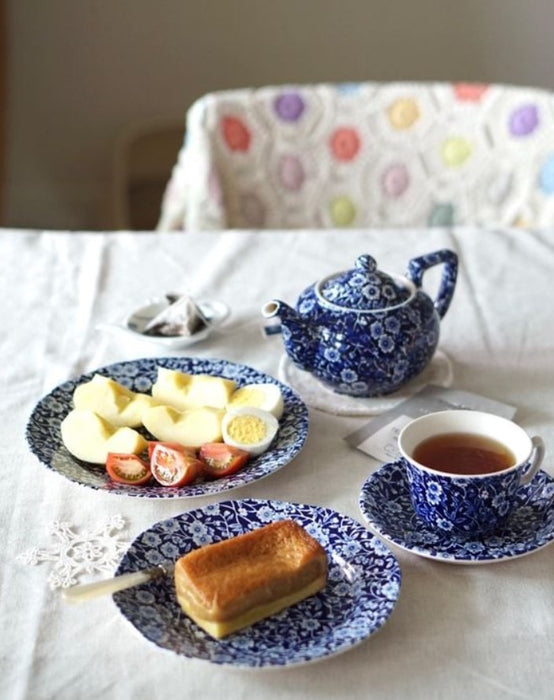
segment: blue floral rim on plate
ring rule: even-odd
[[[464,564],[497,562],[529,554],[551,543],[554,539],[554,479],[541,469],[529,484],[520,488],[516,497],[517,503],[515,509],[501,527],[489,533],[475,537],[437,531],[425,524],[414,512],[410,496],[408,481],[402,464],[399,460],[383,465],[364,482],[359,498],[359,506],[364,517],[372,529],[387,541],[418,555],[447,562]]]
[[[222,360],[181,357],[147,358],[113,364],[83,375],[77,379],[68,381],[56,388],[39,402],[33,411],[27,425],[26,438],[31,450],[46,467],[78,484],[107,493],[145,498],[187,498],[212,495],[240,487],[269,475],[287,464],[301,451],[308,433],[308,411],[306,405],[289,387],[266,374],[247,366]],[[211,481],[200,481],[186,486],[174,488],[157,485],[135,486],[115,483],[109,478],[103,465],[90,464],[74,458],[63,445],[60,429],[61,422],[71,409],[73,393],[77,385],[90,380],[95,373],[108,376],[134,391],[149,392],[152,385],[156,380],[158,366],[191,374],[207,374],[232,379],[240,386],[251,383],[274,383],[280,387],[284,400],[284,410],[277,435],[269,450],[250,461],[244,469],[232,475]]]
[[[176,599],[172,577],[159,578],[137,587],[116,593],[113,598],[122,615],[149,641],[162,648],[183,656],[218,664],[249,668],[278,667],[307,663],[346,651],[364,640],[382,627],[394,609],[400,591],[401,573],[396,558],[385,544],[360,523],[331,509],[311,505],[272,500],[245,499],[225,501],[187,512],[157,523],[137,537],[121,560],[117,575],[175,560],[187,552],[200,546],[238,535],[277,520],[292,519],[304,527],[326,550],[329,562],[328,584],[324,590],[270,617],[220,640],[213,639],[182,612]]]

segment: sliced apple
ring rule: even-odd
[[[138,454],[147,448],[147,442],[143,436],[135,430],[129,427],[118,427],[113,425],[93,411],[78,409],[73,409],[64,419],[61,424],[61,434],[64,445],[72,455],[84,461],[101,464],[105,463],[108,453],[113,452]]]
[[[205,443],[222,441],[222,422],[224,411],[209,407],[196,408],[180,411],[170,406],[157,406],[147,410],[143,417],[144,427],[158,440],[168,442],[176,442],[184,446],[198,447]]]
[[[80,385],[74,390],[73,401],[75,409],[93,411],[116,426],[139,427],[142,423],[142,415],[146,409],[158,404],[157,400],[146,394],[134,392],[108,377],[97,374],[90,381]]]
[[[156,398],[160,404],[170,405],[180,410],[205,406],[220,409],[225,408],[236,386],[236,381],[204,374],[193,375],[159,367],[158,371],[157,380],[152,387],[152,396]]]

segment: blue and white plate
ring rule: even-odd
[[[167,358],[149,358],[113,364],[60,385],[38,403],[28,422],[26,436],[31,449],[44,465],[74,482],[94,489],[116,494],[146,498],[185,498],[212,495],[243,486],[267,476],[289,463],[302,450],[308,431],[308,413],[306,405],[290,388],[266,374],[244,365],[219,360],[184,357]],[[149,392],[157,377],[158,366],[191,374],[206,374],[224,377],[236,381],[239,386],[251,383],[273,383],[278,385],[282,392],[285,406],[278,433],[269,450],[250,461],[244,469],[232,475],[211,481],[193,483],[187,486],[173,488],[159,485],[137,486],[118,484],[109,478],[103,465],[95,465],[78,460],[69,453],[61,439],[60,424],[72,407],[72,396],[77,385],[90,380],[95,373],[106,375],[137,392]]]
[[[329,563],[328,584],[324,590],[270,617],[220,640],[213,639],[182,612],[176,599],[172,577],[163,577],[113,595],[114,601],[125,618],[147,639],[162,648],[183,656],[236,667],[280,667],[306,663],[346,651],[366,639],[384,624],[395,606],[400,590],[401,574],[398,562],[387,546],[359,522],[328,508],[271,500],[246,499],[225,501],[187,512],[154,525],[135,539],[118,567],[117,575],[176,559],[187,552],[200,546],[238,535],[277,520],[292,519],[304,527],[326,550]]]
[[[415,513],[412,507],[407,479],[400,461],[385,464],[369,477],[363,485],[359,499],[361,511],[371,528],[386,540],[417,555],[451,563],[474,564],[498,562],[529,554],[547,545],[554,540],[554,479],[544,471],[539,471],[530,484],[521,487],[518,496],[518,504],[503,527],[491,533],[475,538],[449,533],[440,533],[427,526]]]

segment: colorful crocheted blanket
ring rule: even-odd
[[[359,83],[269,87],[211,93],[198,100],[188,111],[186,137],[164,196],[158,229],[382,227],[473,225],[500,226],[546,226],[554,224],[554,97],[544,90],[497,85],[434,83]]]

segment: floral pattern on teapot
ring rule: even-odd
[[[309,287],[300,294],[295,310],[280,300],[272,300],[261,311],[267,317],[280,316],[284,346],[294,363],[337,392],[359,397],[379,396],[394,392],[422,372],[432,358],[439,341],[440,321],[448,309],[456,284],[458,261],[456,253],[449,250],[440,250],[411,260],[405,277],[388,275],[378,270],[374,259],[368,255],[359,256],[354,269],[327,278]],[[436,300],[431,299],[421,288],[424,271],[438,264],[445,264]]]

